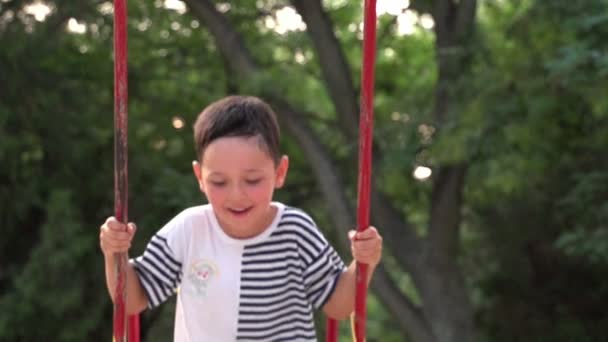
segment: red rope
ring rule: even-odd
[[[127,151],[128,133],[127,125],[128,99],[127,64],[127,15],[126,0],[114,0],[114,131],[114,189],[115,217],[122,222],[128,222],[128,155]],[[127,253],[121,253],[116,259],[117,282],[116,283],[113,320],[113,333],[115,342],[125,342],[126,310],[126,277]],[[128,340],[132,342],[139,342],[139,317],[135,315],[129,318]]]
[[[361,108],[360,125],[359,164],[358,205],[357,230],[362,231],[368,228],[370,219],[370,199],[373,129],[374,72],[376,44],[376,0],[365,0],[364,21],[363,59],[361,85]],[[355,317],[354,326],[356,342],[365,342],[366,330],[366,310],[367,288],[368,268],[366,264],[357,263],[356,291],[355,302]]]
[[[326,331],[326,341],[331,342],[336,342],[338,337],[338,321],[333,319],[329,319],[327,320]]]
[[[369,224],[371,175],[373,131],[373,110],[375,58],[376,44],[376,0],[365,0],[364,7],[364,26],[363,53],[360,104],[361,108],[359,134],[359,165],[357,231],[362,231],[368,228]],[[366,308],[368,268],[366,264],[357,263],[355,306],[354,333],[356,342],[365,342],[366,330]],[[337,342],[337,322],[328,319],[327,330],[327,342]]]

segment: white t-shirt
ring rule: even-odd
[[[141,283],[147,295],[149,308],[158,306],[174,293],[178,293],[175,323],[174,342],[197,341],[223,342],[232,341],[316,341],[312,310],[322,307],[332,294],[338,279],[346,266],[318,229],[312,219],[302,211],[273,201],[278,210],[273,222],[264,232],[250,239],[233,239],[222,230],[210,205],[205,205],[188,208],[175,217],[152,238],[142,256],[132,260]]]

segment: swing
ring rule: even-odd
[[[364,0],[364,30],[362,72],[361,83],[359,141],[359,160],[357,230],[363,232],[369,225],[371,174],[371,163],[373,128],[374,69],[375,63],[376,37],[376,0]],[[366,334],[366,309],[368,269],[366,264],[357,263],[356,289],[354,318],[352,320],[353,337],[355,342],[364,342]],[[326,342],[336,342],[338,337],[338,322],[332,319],[328,319],[326,329]]]
[[[128,159],[127,146],[127,114],[128,100],[127,65],[127,15],[126,0],[114,0],[114,7],[114,126],[114,189],[115,215],[116,219],[122,222],[128,222],[128,172],[127,163]],[[115,342],[139,342],[139,315],[134,315],[126,318],[126,293],[125,289],[126,283],[126,277],[127,253],[121,253],[116,263],[117,277],[115,301],[113,315],[113,334]],[[128,333],[125,335],[125,326],[128,326]]]
[[[127,71],[127,15],[126,0],[114,0],[114,159],[114,189],[115,217],[122,222],[128,222],[128,194],[127,187],[128,181],[127,154],[127,114],[128,94]],[[369,204],[371,181],[371,163],[373,123],[374,72],[376,43],[376,0],[364,0],[364,28],[360,107],[359,148],[357,231],[364,231],[369,225]],[[127,253],[122,253],[116,262],[117,276],[117,283],[113,317],[113,336],[115,342],[140,342],[139,314],[126,317],[126,293],[125,289],[126,277]],[[366,309],[368,265],[357,263],[355,309],[353,321],[353,336],[355,342],[364,342],[366,334]],[[326,329],[326,342],[336,342],[338,337],[338,321],[328,318]]]

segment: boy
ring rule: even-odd
[[[202,193],[207,197],[209,204],[186,209],[171,220],[151,239],[143,255],[131,261],[127,268],[127,313],[133,314],[160,304],[179,289],[174,332],[174,341],[316,341],[312,310],[322,308],[327,316],[342,320],[353,312],[355,287],[355,261],[347,268],[306,213],[272,200],[273,191],[284,184],[288,168],[288,158],[279,152],[279,129],[274,112],[267,104],[255,97],[230,96],[211,104],[199,116],[194,127],[197,161],[193,162],[193,170]],[[125,226],[111,217],[101,226],[100,243],[104,255],[108,290],[114,299],[115,281],[114,254],[128,251],[136,229],[132,222]],[[374,227],[360,233],[350,232],[352,253],[355,260],[370,265],[370,278],[381,257],[382,239]]]

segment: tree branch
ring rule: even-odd
[[[457,41],[463,41],[466,37],[472,30],[474,27],[476,12],[477,4],[477,0],[461,0],[458,6],[458,9],[454,30]]]
[[[433,10],[433,6],[432,1],[426,0],[411,0],[408,8],[417,12],[420,14],[431,14],[432,16]]]
[[[439,166],[433,177],[428,239],[425,247],[424,260],[428,271],[421,274],[421,279],[415,279],[424,301],[424,312],[432,327],[433,333],[439,341],[455,341],[472,340],[473,330],[473,311],[467,295],[464,279],[457,263],[463,191],[466,172],[466,161]],[[465,34],[474,24],[476,0],[436,0],[433,12],[435,23],[435,51],[439,74],[435,90],[434,119],[440,133],[448,117],[458,114],[453,110],[454,94],[450,90],[450,84],[459,78],[466,70],[464,47],[467,38]]]
[[[476,0],[462,0],[457,3],[453,0],[437,0],[434,8],[436,35],[436,58],[439,70],[439,76],[436,87],[434,117],[437,127],[441,128],[450,115],[452,100],[452,96],[448,90],[449,83],[460,77],[463,67],[463,59],[464,53],[452,54],[446,54],[446,49],[453,49],[458,46],[464,46],[467,38],[466,33],[470,31],[473,26],[476,8]],[[458,165],[448,165],[440,167],[434,180],[431,202],[431,208],[429,228],[429,242],[433,253],[442,253],[447,258],[452,258],[456,256],[459,239],[458,233],[461,219],[462,195],[466,171],[466,162]]]
[[[294,6],[303,19],[307,26],[307,31],[315,47],[324,80],[335,107],[340,125],[348,140],[356,140],[358,133],[358,121],[359,107],[350,69],[335,33],[330,19],[324,10],[320,0],[291,0]]]
[[[433,10],[433,16],[435,23],[434,29],[436,34],[438,53],[443,53],[447,50],[452,50],[465,42],[466,36],[470,33],[474,26],[477,6],[477,0],[462,0],[458,1],[452,0],[436,0]]]
[[[318,138],[304,119],[307,115],[295,109],[283,99],[276,95],[270,94],[267,99],[277,111],[280,118],[281,124],[285,126],[289,132],[296,140],[306,156],[314,172],[323,196],[326,200],[331,217],[338,229],[346,232],[355,227],[355,223],[353,210],[348,204],[349,202],[345,194],[345,188],[337,172],[337,169],[325,147],[320,142]],[[341,238],[340,242],[347,248],[350,243],[346,234],[337,234]]]
[[[432,13],[435,25],[434,26],[434,30],[436,34],[436,46],[441,47],[450,45],[451,36],[450,31],[451,26],[450,23],[452,14],[454,10],[452,0],[435,0],[435,1]]]
[[[195,15],[205,22],[208,29],[215,38],[215,43],[224,59],[235,74],[244,77],[257,71],[258,67],[253,57],[247,48],[241,36],[233,28],[224,15],[218,11],[213,3],[207,0],[184,0]]]
[[[380,228],[382,233],[384,242],[396,258],[398,263],[416,277],[419,272],[425,272],[421,258],[424,245],[424,240],[419,238],[408,222],[403,217],[386,196],[378,191],[373,187],[371,193],[371,208],[372,222]]]
[[[464,182],[466,167],[465,165],[451,165],[449,166],[440,167],[434,180],[431,198],[431,204],[429,230],[429,236],[430,250],[428,252],[436,256],[441,255],[447,258],[454,258],[458,255],[459,235],[459,228],[461,220],[461,213]]]
[[[436,340],[433,336],[430,326],[427,323],[420,309],[413,304],[407,297],[403,295],[395,282],[390,278],[388,273],[382,265],[378,265],[375,272],[371,285],[375,293],[382,301],[390,312],[392,317],[396,320],[399,326],[406,327],[407,332],[412,340],[418,342],[435,342]]]

